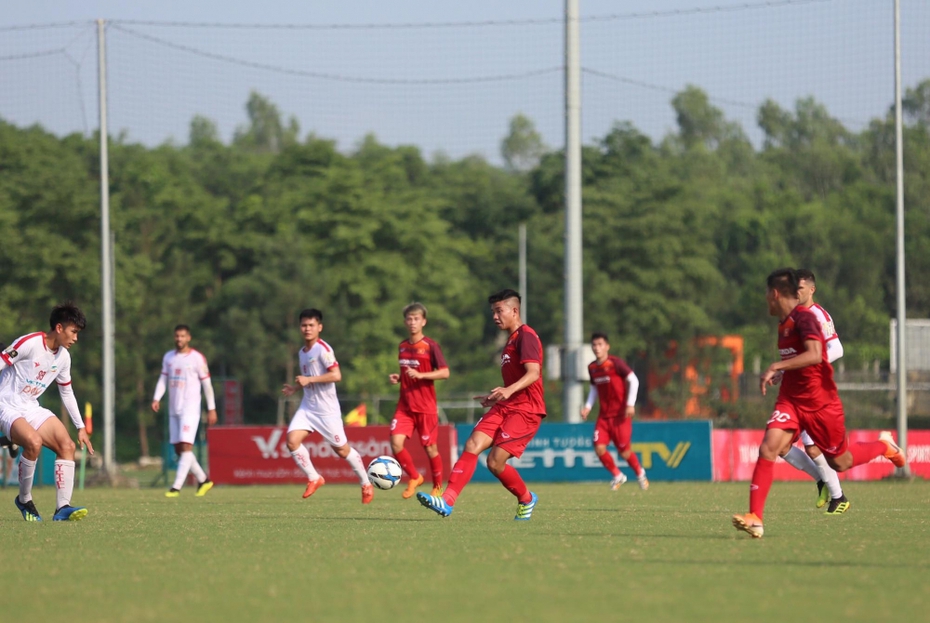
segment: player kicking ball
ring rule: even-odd
[[[648,490],[649,482],[636,454],[631,451],[632,418],[635,414],[635,404],[639,383],[638,378],[625,361],[609,354],[610,345],[607,335],[603,333],[593,333],[590,344],[596,359],[588,367],[591,384],[588,399],[580,412],[582,419],[586,419],[593,407],[596,399],[600,399],[600,408],[593,438],[595,452],[604,466],[612,475],[611,487],[615,492],[627,479],[617,466],[607,449],[610,442],[614,443],[623,458],[634,472],[642,490]]]
[[[296,464],[307,475],[308,483],[302,497],[309,498],[325,481],[313,466],[309,452],[303,444],[304,439],[312,432],[319,432],[339,456],[347,461],[360,480],[363,504],[369,504],[373,499],[374,491],[359,453],[348,445],[344,429],[341,410],[336,394],[335,383],[341,381],[341,372],[332,347],[320,338],[323,316],[321,311],[312,308],[301,311],[299,318],[300,330],[305,346],[299,351],[299,367],[301,374],[296,377],[294,385],[284,385],[281,392],[286,396],[290,396],[303,389],[303,398],[289,425],[286,444]]]
[[[417,497],[422,505],[445,517],[452,514],[457,497],[473,476],[480,453],[490,448],[487,464],[488,468],[519,501],[515,520],[530,521],[538,499],[537,495],[530,491],[514,467],[507,462],[510,458],[522,456],[526,447],[535,435],[545,414],[545,407],[541,369],[543,361],[542,344],[535,331],[522,322],[520,312],[521,297],[516,291],[508,289],[492,295],[489,299],[495,324],[510,334],[501,356],[501,370],[504,386],[493,389],[488,395],[476,397],[484,407],[491,407],[476,425],[465,445],[464,452],[453,467],[446,490],[441,496],[418,493]]]
[[[93,455],[93,449],[85,429],[72,388],[70,348],[86,325],[85,315],[74,304],[67,303],[54,307],[50,316],[50,331],[25,334],[0,353],[0,426],[4,436],[22,449],[19,467],[19,492],[14,502],[26,521],[34,522],[42,520],[32,498],[32,489],[37,461],[43,445],[56,453],[54,471],[57,494],[57,506],[53,521],[77,521],[87,516],[87,508],[70,506],[74,480],[74,461],[75,445],[65,427],[53,413],[39,405],[38,399],[53,382],[57,384],[62,403],[78,431],[78,442]]]
[[[907,458],[886,432],[877,441],[849,443],[846,436],[843,408],[833,378],[833,369],[827,359],[827,348],[820,323],[814,313],[800,305],[797,273],[792,269],[778,269],[768,276],[766,296],[769,314],[779,318],[778,345],[781,359],[768,367],[759,382],[763,396],[768,386],[773,386],[779,374],[783,373],[779,393],[772,416],[768,422],[751,482],[749,513],[732,517],[733,526],[757,538],[763,537],[763,516],[766,499],[771,487],[775,462],[799,437],[801,429],[806,431],[834,470],[842,472],[881,456],[888,458],[896,467],[903,467]]]

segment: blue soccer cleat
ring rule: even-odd
[[[87,508],[80,507],[64,506],[56,511],[53,517],[53,521],[77,521],[83,519],[88,513]]]
[[[14,500],[16,506],[21,512],[25,521],[30,522],[37,522],[42,520],[34,504],[33,499],[25,503],[21,503],[17,494]]]
[[[530,520],[533,512],[538,501],[538,497],[535,493],[531,492],[531,500],[526,503],[519,503],[518,506],[517,513],[514,519],[520,521],[526,521]]]
[[[450,505],[440,496],[428,495],[419,491],[416,495],[421,505],[432,510],[443,517],[447,517],[451,515],[454,509],[452,505]]]

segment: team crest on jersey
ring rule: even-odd
[[[510,362],[510,355],[508,354],[503,354],[501,358],[501,362],[500,364],[502,368],[505,365]]]
[[[790,334],[790,328],[785,328],[783,332],[783,336],[787,338]]]

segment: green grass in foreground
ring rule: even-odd
[[[826,517],[813,508],[815,485],[776,483],[769,498],[765,538],[756,541],[730,527],[730,514],[747,510],[748,484],[657,484],[643,493],[631,482],[615,493],[605,485],[536,485],[541,501],[531,522],[512,522],[516,503],[500,485],[469,485],[451,517],[443,520],[412,500],[401,500],[400,490],[378,493],[372,506],[361,506],[357,487],[326,485],[310,500],[301,500],[302,487],[216,488],[200,499],[187,487],[179,499],[165,499],[161,490],[87,490],[74,497],[91,510],[87,519],[74,523],[24,523],[13,505],[14,489],[5,489],[0,507],[0,544],[4,562],[0,578],[6,597],[0,618],[5,621],[270,621],[275,620],[358,621],[382,618],[387,621],[706,621],[927,620],[930,610],[930,483],[845,483],[852,507],[845,516]],[[54,490],[36,490],[37,507],[50,521],[54,505]]]

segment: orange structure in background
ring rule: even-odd
[[[700,356],[700,352],[710,348],[723,348],[730,352],[728,383],[717,388],[721,402],[735,402],[739,397],[739,378],[743,373],[744,339],[738,335],[726,335],[724,336],[704,336],[693,339],[691,344],[699,354],[688,361],[684,368],[682,380],[687,392],[687,396],[682,413],[666,412],[654,405],[653,401],[649,399],[649,408],[651,417],[662,419],[673,417],[712,417],[716,415],[706,403],[707,396],[712,390],[712,378],[709,372],[710,364],[709,358]],[[647,376],[648,388],[650,392],[666,385],[681,369],[680,363],[674,362],[667,373],[660,375],[651,366]],[[673,362],[677,355],[677,343],[672,342],[664,355]]]

